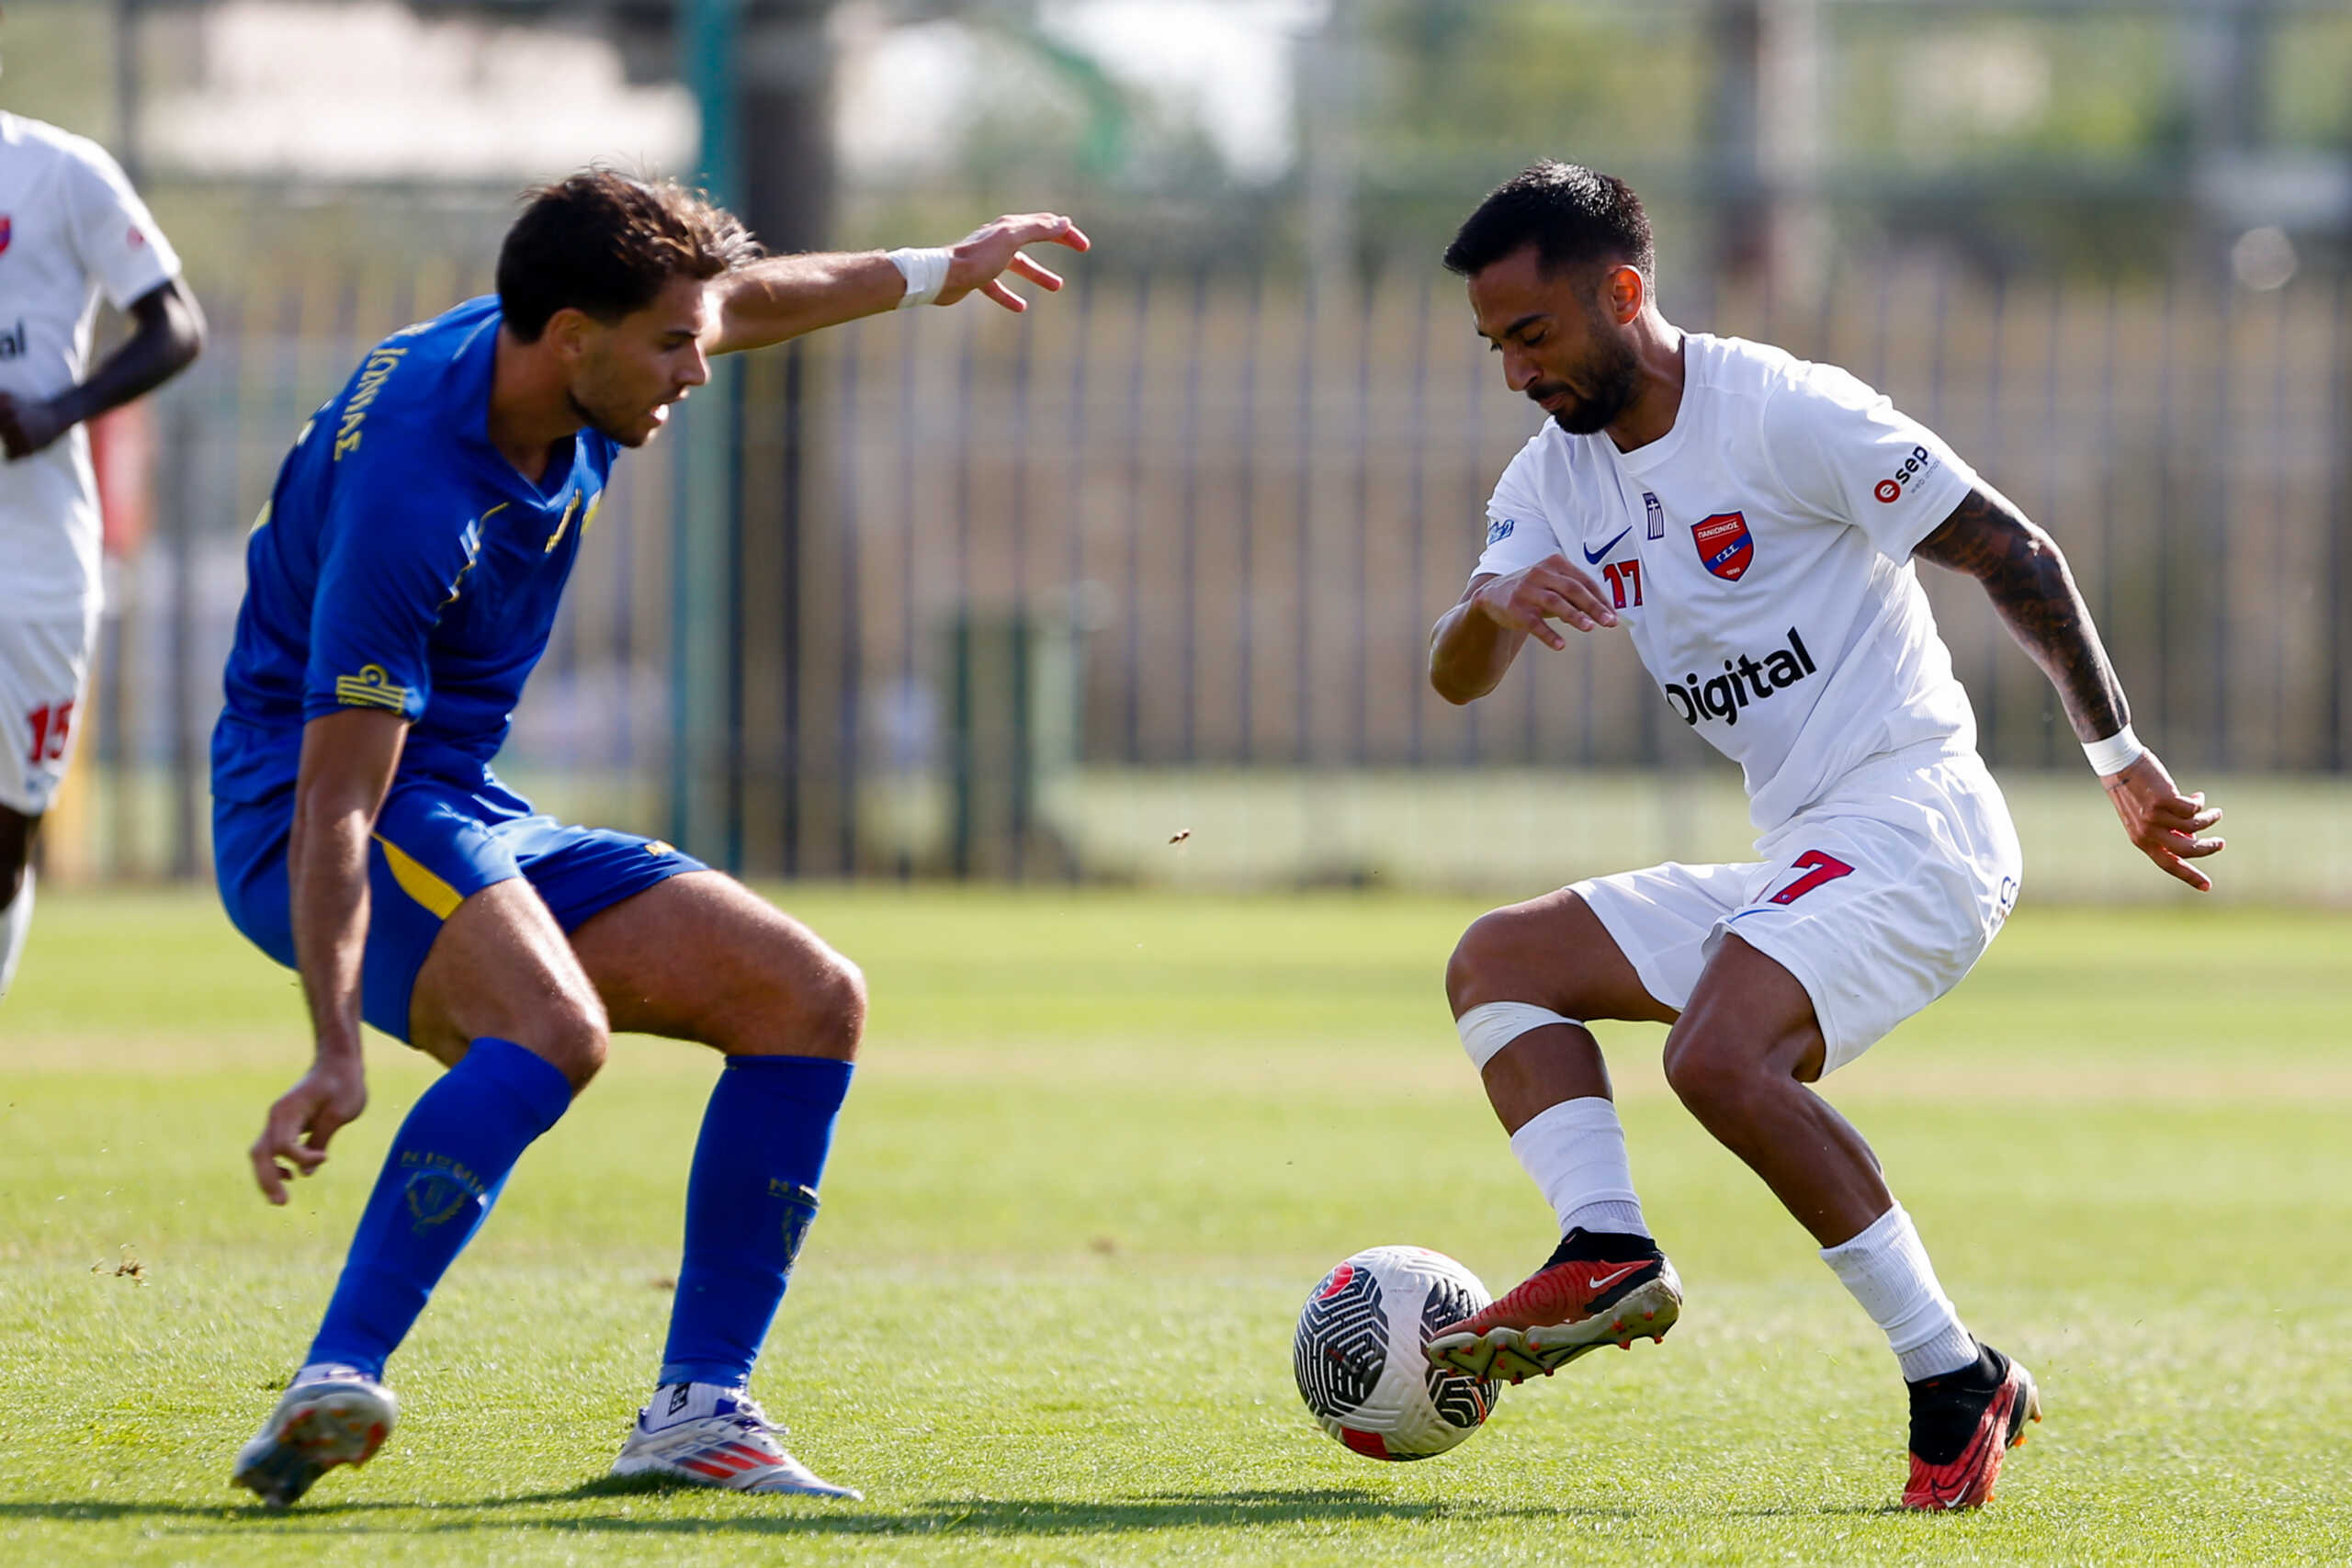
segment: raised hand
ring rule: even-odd
[[[1053,243],[1081,253],[1091,249],[1091,242],[1071,219],[1062,215],[1043,213],[1003,216],[978,229],[951,248],[948,272],[934,302],[948,305],[977,290],[1015,314],[1025,311],[1029,304],[1003,283],[1001,276],[1010,271],[1053,292],[1063,287],[1062,276],[1022,254],[1021,247],[1033,243]]]
[[[2189,862],[2217,853],[2226,846],[2224,839],[2199,837],[2222,819],[2222,808],[2206,806],[2203,792],[2182,795],[2155,753],[2146,752],[2122,771],[2101,780],[2131,840],[2160,869],[2200,892],[2211,891],[2211,880]]]

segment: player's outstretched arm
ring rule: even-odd
[[[1557,553],[1516,573],[1474,575],[1460,601],[1432,628],[1429,675],[1434,689],[1450,703],[1463,705],[1495,689],[1531,635],[1554,650],[1566,649],[1566,639],[1547,623],[1555,618],[1582,632],[1617,625],[1617,617],[1602,598],[1598,581]]]
[[[1914,552],[1920,558],[1975,578],[1984,585],[2009,631],[2055,685],[2078,739],[2089,746],[2123,735],[2131,721],[2128,703],[2058,545],[1996,491],[1980,484]],[[2221,852],[2224,840],[2200,836],[2222,819],[2222,809],[2205,805],[2202,792],[2182,795],[2158,757],[2127,740],[2100,779],[2132,842],[2160,868],[2199,891],[2210,891],[2211,880],[2191,862]]]
[[[200,308],[180,279],[173,277],[131,303],[132,333],[80,384],[47,400],[20,399],[0,391],[0,449],[12,461],[42,450],[74,426],[151,391],[194,361],[203,347],[205,326]]]
[[[310,1071],[273,1104],[250,1155],[257,1184],[271,1203],[284,1204],[288,1177],[316,1171],[335,1132],[359,1116],[366,1104],[360,1010],[361,965],[368,912],[368,840],[404,743],[409,721],[401,714],[355,708],[322,716],[305,726],[288,860],[297,964],[312,1018],[316,1051]]]
[[[1054,213],[1001,216],[948,248],[902,253],[914,278],[888,253],[813,254],[768,258],[729,274],[713,284],[716,308],[706,353],[725,354],[768,346],[819,329],[899,307],[909,299],[948,306],[977,291],[1018,314],[1028,306],[1004,281],[1008,272],[1050,291],[1062,288],[1061,276],[1023,254],[1022,246],[1052,243],[1082,253],[1091,243],[1070,218]]]

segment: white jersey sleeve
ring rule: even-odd
[[[1489,500],[1484,547],[1472,575],[1505,575],[1524,570],[1565,550],[1562,539],[1539,496],[1535,469],[1544,459],[1540,437],[1528,443],[1506,468]]]
[[[85,272],[97,282],[108,303],[120,311],[179,274],[180,264],[175,253],[113,158],[95,143],[76,139],[76,156],[65,161],[60,192],[68,235]]]
[[[1761,433],[1768,459],[1791,495],[1826,520],[1851,524],[1883,554],[1900,563],[1943,522],[1979,481],[1977,474],[1934,433],[1895,409],[1890,400],[1841,368],[1804,364],[1800,374],[1775,387],[1761,411]]]

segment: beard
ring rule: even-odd
[[[659,423],[642,433],[637,428],[643,417],[642,413],[625,414],[601,405],[603,400],[592,395],[584,398],[578,389],[566,393],[571,411],[583,424],[624,447],[633,449],[641,447],[663,428]]]
[[[1640,393],[1639,359],[1630,344],[1614,334],[1604,334],[1591,360],[1580,368],[1578,378],[1589,390],[1550,415],[1566,433],[1581,435],[1599,433],[1622,416]],[[1527,396],[1539,402],[1571,389],[1564,382],[1540,382],[1529,388]]]

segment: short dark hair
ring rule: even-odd
[[[742,222],[702,194],[668,180],[643,180],[597,167],[525,193],[525,208],[503,239],[497,265],[496,285],[505,324],[524,342],[536,342],[555,312],[572,307],[607,324],[649,306],[672,278],[682,276],[707,280],[747,265],[763,253]]]
[[[1491,192],[1462,225],[1443,255],[1443,265],[1459,276],[1469,276],[1531,244],[1536,248],[1542,270],[1548,276],[1564,267],[1600,262],[1630,265],[1654,284],[1655,254],[1650,223],[1638,196],[1621,179],[1578,165],[1546,159],[1532,164]]]

